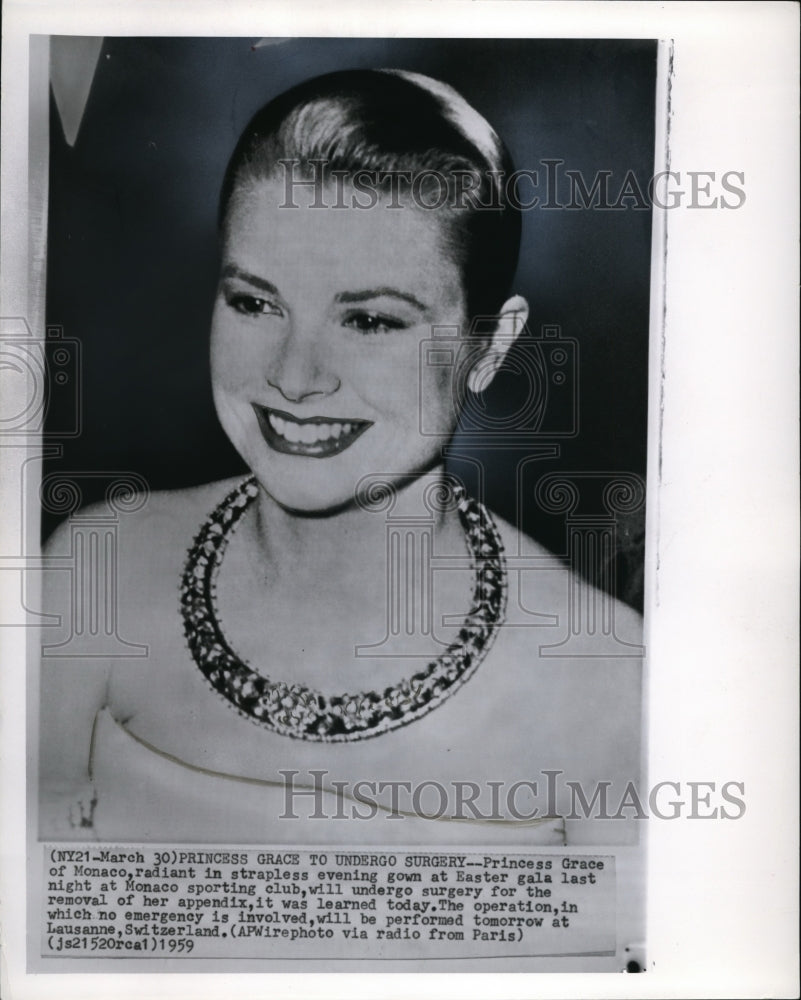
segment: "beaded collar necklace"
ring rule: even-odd
[[[258,495],[259,488],[252,475],[229,493],[211,513],[189,549],[181,586],[181,607],[185,635],[192,657],[210,685],[244,716],[280,734],[317,742],[348,742],[372,737],[412,722],[436,708],[472,676],[488,652],[506,615],[506,566],[499,532],[486,508],[456,487],[457,510],[465,533],[475,577],[472,606],[454,642],[442,654],[412,676],[379,692],[346,693],[330,696],[301,685],[272,680],[254,670],[238,656],[222,632],[215,604],[215,583],[227,545],[239,521]]]

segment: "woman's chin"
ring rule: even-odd
[[[332,484],[314,489],[311,483],[298,484],[295,488],[285,481],[276,483],[273,477],[261,477],[255,469],[254,474],[263,491],[268,495],[271,500],[284,510],[297,516],[322,517],[335,514],[354,506],[355,500],[353,488],[336,490],[331,488]]]

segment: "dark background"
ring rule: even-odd
[[[75,147],[68,147],[53,103],[51,121],[47,320],[81,343],[81,435],[60,439],[57,428],[71,424],[54,393],[47,419],[51,438],[63,445],[63,456],[45,466],[48,471],[136,471],[155,489],[189,486],[238,473],[242,463],[218,426],[212,403],[208,367],[208,330],[216,280],[216,212],[218,191],[229,154],[247,120],[268,99],[309,76],[350,67],[396,67],[422,72],[450,83],[491,122],[509,147],[517,167],[539,171],[541,200],[546,200],[544,159],[564,160],[563,169],[579,170],[589,186],[597,171],[610,171],[610,199],[613,203],[630,169],[645,194],[653,168],[656,47],[655,41],[356,39],[290,39],[254,48],[255,39],[106,38]],[[534,209],[526,212],[516,291],[529,298],[533,335],[545,324],[559,324],[563,337],[577,341],[578,434],[561,439],[540,433],[542,442],[559,441],[560,456],[529,466],[518,519],[515,466],[531,451],[531,437],[515,446],[515,436],[480,447],[471,436],[457,450],[483,463],[487,503],[555,551],[565,551],[565,518],[544,514],[532,500],[538,476],[554,470],[645,473],[651,213],[628,198],[621,209]],[[618,522],[617,591],[633,606],[641,603],[642,514]],[[522,345],[485,400],[491,422],[526,391],[526,380],[512,374],[532,351],[541,370],[544,356],[535,346]],[[564,390],[554,394],[541,428],[567,428],[570,405]],[[89,478],[82,487],[86,503],[101,497],[106,484],[98,478],[96,497]],[[555,199],[567,205],[571,194],[563,173]],[[467,459],[452,462],[470,481],[476,467]],[[44,512],[43,534],[53,529],[57,516]]]

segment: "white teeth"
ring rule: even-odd
[[[284,435],[288,441],[295,443],[299,443],[301,439],[300,432],[300,426],[298,425],[287,422],[285,425]]]
[[[342,423],[337,422],[311,423],[300,424],[283,418],[270,411],[268,415],[269,422],[276,432],[290,442],[308,444],[320,443],[331,438],[339,439],[343,433],[347,436],[352,433],[354,428],[350,422]]]

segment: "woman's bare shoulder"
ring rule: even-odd
[[[514,622],[545,625],[545,620],[537,618],[544,615],[566,626],[568,618],[589,610],[597,612],[599,620],[614,619],[617,633],[624,642],[641,643],[642,619],[638,612],[590,582],[586,576],[570,565],[567,556],[555,553],[510,522],[494,514],[493,519],[499,531],[504,548],[509,596],[508,619]]]
[[[129,494],[124,497],[97,502],[80,509],[56,528],[45,544],[45,553],[54,556],[63,555],[70,546],[73,533],[82,529],[89,531],[105,525],[113,527],[121,548],[139,552],[150,557],[171,549],[176,545],[187,547],[202,522],[231,488],[239,482],[238,477],[187,488]]]
[[[562,559],[516,525],[493,512],[491,516],[500,535],[507,560],[513,564],[516,557],[539,560],[543,567],[549,569],[564,569],[564,563]]]
[[[187,488],[152,492],[146,499],[141,508],[141,514],[136,520],[131,519],[127,527],[143,535],[147,533],[153,540],[163,541],[165,533],[170,538],[175,532],[184,543],[187,530],[193,538],[202,523],[230,490],[240,482],[238,477]]]
[[[559,719],[576,732],[607,733],[595,750],[602,760],[601,746],[614,746],[627,741],[637,730],[640,711],[642,658],[644,654],[642,618],[635,610],[585,579],[564,560],[502,518],[495,518],[505,547],[507,567],[507,614],[495,651],[496,677],[505,691],[517,691],[522,705],[533,701],[550,705],[549,718]]]
[[[51,620],[46,633],[43,657],[40,688],[42,789],[45,798],[79,790],[88,776],[91,737],[97,712],[113,698],[112,679],[118,675],[154,687],[161,664],[174,664],[182,649],[181,628],[170,625],[177,613],[176,597],[185,554],[204,519],[235,481],[224,481],[189,489],[148,493],[118,493],[100,502],[78,509],[53,532],[44,548],[46,558],[42,589],[42,607]]]

